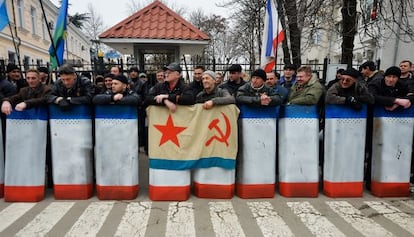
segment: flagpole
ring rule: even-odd
[[[15,31],[16,37],[14,37],[12,25],[11,27],[11,24],[9,20],[9,27],[13,43],[16,52],[19,68],[22,69],[20,58],[20,55],[19,46],[16,42],[15,38],[19,39],[20,42],[20,40],[17,35],[16,19],[15,17],[14,0],[11,1],[12,3],[13,19]],[[21,73],[21,77],[23,78],[23,76]]]
[[[278,31],[276,38],[276,42],[279,42],[279,20],[280,16],[279,12],[280,14],[279,8],[280,10],[280,0],[276,0],[277,7],[276,8],[277,14],[278,12],[277,17],[276,23],[277,25],[277,33]],[[272,69],[276,72],[277,61],[278,49],[278,43],[275,48],[275,54],[274,61],[275,59],[274,69]]]
[[[50,27],[48,23],[44,8],[43,3],[43,1],[41,0],[39,0],[41,7],[43,15],[46,25],[49,37],[50,38],[52,47],[55,54],[56,60],[59,68],[61,64],[60,63],[58,58],[56,54],[57,52],[55,44],[53,40],[53,38],[51,34]]]

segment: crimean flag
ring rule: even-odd
[[[50,47],[49,50],[51,66],[52,69],[56,69],[58,67],[62,64],[63,64],[63,59],[65,47],[66,34],[67,28],[67,20],[68,4],[68,0],[62,0],[62,2],[56,22],[55,30],[53,36],[53,43]]]
[[[277,9],[275,5],[274,0],[267,0],[266,7],[266,11],[264,23],[264,28],[262,42],[261,65],[266,72],[272,71],[275,65],[275,60],[278,45],[285,39],[284,31],[283,31],[278,14]]]
[[[0,0],[0,31],[2,31],[9,23],[9,19],[7,11],[7,8],[5,0]]]
[[[201,104],[197,104],[193,106],[178,106],[176,113],[170,113],[166,107],[162,106],[149,106],[147,110],[149,125],[149,164],[150,168],[158,169],[177,170],[183,170],[199,168],[220,167],[226,169],[235,169],[238,144],[238,138],[237,121],[239,113],[237,106],[233,105],[216,106],[208,110],[203,109]]]

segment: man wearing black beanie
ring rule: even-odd
[[[375,80],[368,84],[369,91],[374,95],[375,99],[375,104],[381,105],[387,110],[392,111],[398,108],[402,108],[406,109],[410,107],[414,101],[414,90],[407,85],[404,81],[398,80],[401,75],[401,69],[395,66],[392,66],[385,71],[383,79]]]
[[[265,71],[261,69],[256,69],[252,74],[250,83],[245,84],[238,89],[236,96],[236,101],[238,104],[242,104],[260,106],[273,106],[280,105],[282,102],[281,96],[271,88],[265,85],[265,81],[267,80],[267,76]]]

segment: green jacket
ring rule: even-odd
[[[318,104],[320,97],[323,95],[324,89],[323,87],[316,78],[311,78],[307,84],[302,88],[301,89],[298,83],[297,83],[292,87],[290,93],[288,102],[289,104],[310,105],[314,105]]]

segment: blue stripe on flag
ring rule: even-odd
[[[220,167],[226,169],[235,169],[236,161],[235,159],[228,159],[217,157],[210,157],[206,158],[201,158],[198,160],[170,160],[155,158],[149,158],[149,167],[156,169],[179,170],[183,170],[201,168]]]
[[[285,106],[280,107],[280,118],[319,118],[318,111],[318,107],[314,105],[289,105]]]
[[[62,110],[59,106],[51,104],[49,107],[50,117],[50,119],[92,119],[92,109],[90,105],[73,105],[67,110]]]
[[[138,115],[137,108],[136,106],[126,105],[97,105],[95,109],[95,118],[98,119],[102,118],[119,119],[138,119]]]
[[[8,117],[7,115],[7,119],[22,120],[48,120],[48,114],[47,107],[36,107],[38,108],[27,109],[22,111],[18,111],[14,110],[12,112]]]
[[[393,111],[392,111],[385,110],[385,108],[381,106],[376,106],[374,109],[374,117],[397,117],[401,118],[406,117],[414,117],[414,106],[411,106],[411,107],[407,109],[399,108]]]
[[[278,118],[279,114],[279,106],[273,106],[267,107],[263,106],[259,107],[255,106],[250,106],[242,105],[239,107],[240,111],[240,118]]]
[[[266,53],[265,55],[269,57],[270,56],[272,55],[273,43],[273,15],[271,6],[271,2],[269,2],[273,0],[268,0],[266,5],[266,9],[268,16],[269,21],[268,24],[267,34],[266,49]]]
[[[0,0],[0,31],[1,31],[8,25],[9,21],[8,13],[7,12],[7,8],[5,0]]]
[[[364,103],[362,110],[357,110],[353,109],[349,106],[345,105],[326,105],[325,108],[325,118],[327,119],[342,118],[367,118],[367,107]]]

